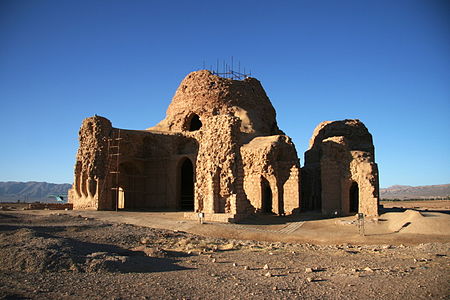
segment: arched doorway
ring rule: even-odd
[[[357,213],[359,210],[359,188],[357,183],[355,182],[353,182],[350,188],[349,196],[350,204],[349,211],[352,213]]]
[[[187,157],[183,162],[180,169],[180,209],[184,211],[194,211],[194,171],[192,163]]]
[[[262,180],[262,212],[265,213],[272,213],[273,200],[272,193],[269,182],[264,178]]]

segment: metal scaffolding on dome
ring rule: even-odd
[[[236,80],[243,80],[252,76],[251,70],[247,73],[245,68],[245,66],[241,72],[241,66],[240,61],[238,61],[238,65],[234,67],[234,60],[232,56],[231,58],[231,65],[224,61],[223,59],[222,64],[219,63],[219,59],[217,59],[217,61],[216,66],[210,65],[209,70],[214,75],[219,76],[223,78],[226,78]],[[206,69],[205,63],[203,63],[203,69]],[[233,68],[237,67],[237,71]]]

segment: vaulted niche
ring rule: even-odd
[[[193,114],[191,118],[190,122],[187,127],[189,131],[195,131],[199,130],[202,126],[202,121],[201,123],[200,118],[197,114]]]
[[[273,204],[272,193],[269,182],[264,178],[262,178],[262,212],[267,213],[273,213],[272,208]]]
[[[357,183],[355,182],[353,182],[350,188],[350,193],[349,197],[350,203],[350,210],[349,208],[350,213],[357,213],[359,209],[359,188]]]

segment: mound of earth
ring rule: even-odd
[[[386,214],[389,224],[389,229],[393,232],[397,232],[411,234],[420,234],[443,235],[450,235],[450,215],[441,213],[421,212],[409,209],[401,213],[394,213]]]
[[[75,265],[74,257],[71,254],[72,248],[63,240],[46,236],[40,236],[36,231],[26,228],[22,228],[8,233],[0,233],[0,270],[39,272],[48,271],[59,271],[68,269]]]

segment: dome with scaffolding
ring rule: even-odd
[[[241,120],[241,131],[247,133],[256,133],[265,135],[280,134],[276,120],[276,113],[260,82],[256,79],[237,72],[230,71],[226,73],[222,73],[212,72],[208,70],[202,70],[188,74],[180,84],[166,112],[166,118],[157,125],[148,130],[169,131],[190,131],[198,129],[202,121],[214,115],[229,115],[237,117]]]

